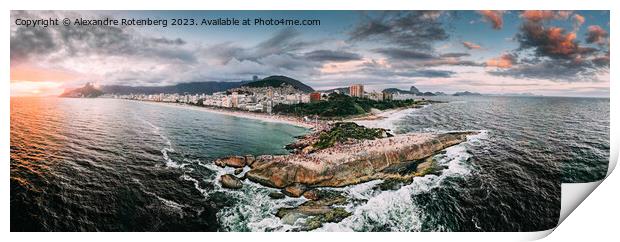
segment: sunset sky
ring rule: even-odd
[[[201,81],[230,81],[249,80],[254,76],[285,75],[299,80],[319,90],[361,83],[369,90],[381,90],[388,87],[407,89],[413,84],[422,91],[444,92],[471,91],[492,94],[529,92],[535,94],[559,96],[609,96],[609,11],[412,11],[396,12],[369,11],[78,11],[11,11],[11,96],[58,95],[65,89],[81,86],[88,82],[104,85],[152,86]],[[319,19],[321,26],[197,26],[137,27],[94,27],[58,26],[49,28],[16,26],[15,19],[60,18],[100,18],[107,16],[117,18],[234,18]]]

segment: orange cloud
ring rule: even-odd
[[[561,19],[565,20],[568,19],[573,12],[574,11],[562,10],[561,10],[556,12],[556,17],[557,19]]]
[[[496,29],[501,29],[503,25],[503,11],[493,10],[481,10],[477,12],[482,15],[484,19],[492,23],[493,28]]]
[[[512,67],[514,63],[514,58],[512,55],[508,54],[503,54],[502,56],[495,58],[490,59],[486,61],[486,66],[489,67],[508,68]]]
[[[468,49],[481,49],[481,46],[471,42],[464,41],[462,44]]]
[[[550,27],[547,32],[547,37],[550,43],[554,44],[548,46],[549,53],[556,54],[565,55],[569,55],[575,53],[578,49],[576,42],[575,44],[576,34],[573,32],[568,33],[565,35],[563,34],[564,30],[558,27]]]
[[[572,17],[574,24],[574,28],[577,29],[585,22],[585,17],[581,16],[583,15],[576,14]]]
[[[550,20],[556,18],[556,14],[554,11],[546,10],[525,10],[521,15],[521,17],[529,21],[536,22],[538,22],[546,20]]]

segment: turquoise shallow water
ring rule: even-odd
[[[216,180],[219,175],[233,171],[212,165],[213,158],[234,154],[286,154],[284,146],[308,130],[288,125],[251,120],[187,109],[124,100],[100,99],[12,98],[11,103],[11,231],[284,231],[293,229],[297,225],[284,223],[274,216],[278,207],[299,205],[304,199],[271,200],[267,195],[274,190],[245,181],[243,189],[236,191],[222,189]],[[591,181],[602,178],[606,171],[609,152],[609,99],[466,97],[438,97],[451,102],[415,110],[395,121],[394,130],[400,133],[420,131],[483,130],[482,134],[470,138],[468,142],[450,148],[434,157],[441,168],[440,173],[418,178],[396,190],[379,190],[377,181],[337,189],[352,199],[345,207],[354,214],[340,223],[324,225],[320,230],[335,231],[527,231],[548,229],[555,226],[559,212],[559,182]]]

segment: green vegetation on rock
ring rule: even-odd
[[[352,122],[338,122],[328,131],[323,132],[319,135],[319,139],[312,146],[317,149],[324,149],[332,146],[337,143],[344,142],[351,139],[358,140],[373,140],[379,138],[388,137],[393,136],[384,129],[378,128],[368,128],[364,127]]]

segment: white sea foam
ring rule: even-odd
[[[415,177],[412,183],[404,186],[397,190],[378,191],[371,188],[381,182],[374,181],[347,187],[342,189],[351,197],[368,201],[359,205],[353,205],[346,208],[354,214],[338,223],[327,223],[316,231],[368,231],[377,228],[388,228],[392,231],[420,231],[422,227],[422,222],[425,212],[415,204],[413,197],[419,194],[426,193],[442,185],[442,183],[446,178],[451,177],[468,176],[471,172],[471,167],[467,162],[471,155],[467,153],[466,146],[470,141],[475,141],[485,137],[486,132],[481,132],[481,134],[469,137],[467,142],[447,148],[444,153],[436,155],[434,158],[439,166],[446,167],[442,170],[440,175],[427,175],[423,177]]]
[[[148,121],[144,120],[143,121],[153,128],[153,133],[159,136],[165,143],[166,145],[167,146],[161,149],[162,156],[165,161],[165,165],[168,167],[177,168],[181,168],[185,165],[183,164],[179,164],[170,158],[168,154],[170,152],[175,152],[174,148],[172,147],[172,143],[170,139],[166,136],[162,134],[160,130],[161,128],[155,125]]]
[[[307,200],[304,198],[293,198],[287,197],[283,199],[272,199],[268,196],[269,192],[276,191],[276,189],[268,188],[259,185],[248,181],[244,181],[243,189],[237,190],[226,190],[226,194],[234,196],[236,201],[233,206],[224,208],[217,213],[218,219],[222,226],[228,230],[233,231],[288,231],[296,227],[297,224],[286,224],[280,219],[275,216],[278,208],[285,207],[291,207],[299,205]]]

